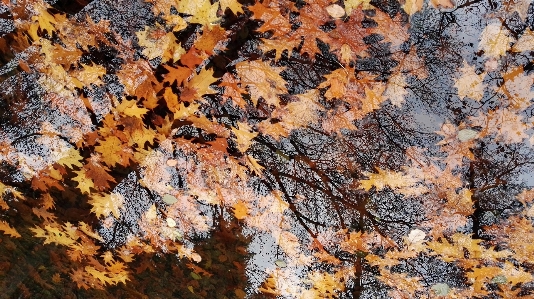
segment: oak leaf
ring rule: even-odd
[[[107,189],[110,187],[110,183],[116,183],[115,179],[108,172],[111,170],[99,162],[102,160],[100,155],[93,155],[86,160],[87,162],[84,166],[85,174],[89,179],[93,181],[95,189],[102,191]]]
[[[262,98],[270,105],[277,107],[279,106],[279,102],[278,95],[287,93],[287,90],[285,86],[286,82],[280,75],[280,73],[284,68],[271,66],[268,61],[243,61],[236,64],[236,69],[241,82],[242,86],[248,86],[250,95],[254,105],[257,105],[259,99]]]
[[[124,199],[121,194],[117,193],[113,193],[107,194],[102,195],[96,194],[92,195],[90,200],[88,201],[92,206],[91,210],[99,219],[103,216],[106,217],[111,214],[116,218],[120,218],[120,209],[123,207]]]
[[[3,231],[3,233],[12,237],[19,238],[22,236],[15,230],[17,229],[12,228],[8,223],[4,221],[0,221],[0,231]]]

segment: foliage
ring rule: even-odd
[[[327,0],[201,1],[130,1],[123,9],[143,12],[144,19],[125,22],[91,15],[89,8],[70,16],[42,1],[3,1],[13,26],[0,40],[1,56],[9,60],[0,71],[3,81],[0,139],[0,231],[21,244],[19,239],[37,238],[56,260],[47,282],[31,267],[32,279],[47,290],[67,279],[81,289],[107,290],[137,283],[147,271],[162,275],[153,260],[178,258],[169,271],[186,283],[168,287],[168,293],[194,298],[276,296],[291,298],[358,298],[362,296],[398,298],[510,298],[531,296],[534,268],[530,258],[534,252],[534,195],[521,180],[534,164],[532,117],[533,10],[526,0],[502,1],[496,6],[480,1],[331,1]],[[253,237],[271,240],[277,254],[270,267],[253,265]],[[246,289],[245,267],[253,267],[262,281]],[[478,14],[472,11],[485,11],[479,22],[465,20]],[[31,292],[21,284],[21,295]]]

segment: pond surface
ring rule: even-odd
[[[185,0],[55,1],[3,1],[0,5],[0,291],[1,298],[531,298],[534,292],[534,190],[533,67],[534,59],[534,5],[526,0],[410,0],[404,1],[254,0],[189,1]]]

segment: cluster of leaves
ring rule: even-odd
[[[263,281],[250,293],[295,298],[359,297],[367,291],[377,298],[382,289],[392,298],[466,298],[490,295],[511,298],[531,295],[534,267],[529,258],[534,251],[533,192],[521,189],[518,177],[534,164],[531,100],[533,34],[527,23],[534,18],[528,0],[504,0],[497,8],[480,0],[456,4],[449,1],[341,1],[319,0],[210,1],[152,0],[137,4],[149,8],[146,22],[119,30],[113,19],[98,19],[84,13],[68,16],[41,0],[4,2],[14,28],[0,39],[1,56],[12,59],[1,68],[4,86],[0,133],[0,207],[3,211],[0,231],[15,238],[30,235],[66,249],[70,265],[52,278],[58,283],[65,274],[81,289],[101,289],[130,281],[132,266],[139,275],[152,266],[144,257],[164,252],[185,259],[192,274],[184,293],[206,297],[199,281],[221,270],[212,264],[215,259],[237,269],[235,280],[244,280],[244,267],[239,256],[194,250],[200,238],[235,240],[235,250],[245,255],[247,239],[234,226],[271,238],[278,250],[275,266],[261,269]],[[465,45],[455,54],[455,31],[462,31],[460,15],[469,15],[474,8],[488,11],[473,40],[479,40],[477,47]],[[433,110],[443,114],[438,132],[419,132],[410,116]],[[227,284],[225,292],[244,299],[244,283]],[[453,268],[454,278],[442,274]],[[171,271],[184,275],[177,265]]]

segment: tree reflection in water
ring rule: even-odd
[[[532,296],[533,270],[530,258],[534,250],[532,174],[532,77],[534,6],[527,1],[378,1],[360,3],[321,1],[152,1],[4,1],[1,7],[0,170],[0,283],[4,298],[276,298],[511,298]]]

